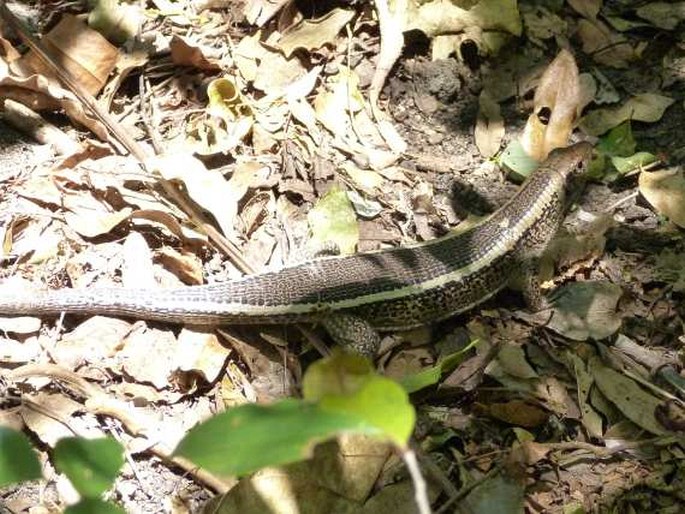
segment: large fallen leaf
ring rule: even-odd
[[[644,93],[631,98],[618,108],[612,108],[598,109],[591,112],[580,120],[580,128],[585,132],[591,135],[598,136],[604,133],[608,130],[628,120],[633,120],[647,122],[656,122],[661,118],[668,107],[673,104],[675,100],[669,97],[652,93]]]
[[[319,18],[315,19],[307,19],[302,21],[286,30],[277,44],[283,51],[288,59],[294,51],[301,48],[309,51],[318,49],[327,44],[333,42],[338,34],[346,24],[350,22],[356,11],[336,8]]]
[[[60,66],[67,70],[72,77],[90,93],[96,95],[104,86],[117,61],[118,55],[117,48],[110,44],[101,34],[90,28],[81,20],[70,14],[65,14],[60,21],[41,41],[45,48]],[[28,52],[21,60],[21,66],[26,66],[35,72],[45,76],[50,77],[58,83],[51,68],[44,64],[42,60],[32,52]]]
[[[182,154],[151,158],[149,162],[150,169],[157,170],[166,180],[179,180],[184,184],[191,198],[200,205],[212,213],[225,236],[231,239],[236,237],[234,225],[237,208],[237,202],[242,195],[237,196],[235,188],[231,186],[218,170],[208,170],[200,160],[188,154]]]
[[[243,475],[266,466],[289,463],[310,457],[315,444],[340,434],[353,432],[372,436],[391,441],[397,446],[404,448],[414,427],[415,412],[401,386],[389,379],[375,374],[371,365],[360,356],[339,352],[310,366],[303,380],[304,401],[287,399],[271,405],[245,405],[231,409],[193,428],[179,444],[174,452],[217,474]]]
[[[590,364],[590,371],[599,390],[629,419],[642,428],[654,434],[660,435],[668,433],[657,421],[654,415],[655,411],[660,404],[660,400],[644,390],[638,383],[619,372],[602,364],[596,357]]]
[[[597,282],[590,281],[572,283],[561,288],[555,292],[555,296],[553,313],[546,326],[570,339],[581,341],[589,339],[603,339],[613,334],[620,328],[622,321],[622,316],[617,310],[618,301],[622,294],[621,286],[608,282]],[[542,311],[531,316],[539,320],[547,320],[549,316],[549,311]]]
[[[649,21],[654,25],[662,29],[671,30],[675,29],[678,24],[685,19],[685,2],[654,2],[643,5],[636,10],[636,14],[640,17]]]
[[[26,481],[35,480],[41,477],[41,464],[29,441],[23,433],[0,425],[0,454],[2,457],[0,460],[0,487],[4,487],[10,484]]]
[[[682,168],[670,168],[668,169],[651,172],[642,172],[639,177],[639,188],[640,192],[645,198],[655,209],[659,213],[667,217],[674,223],[680,227],[685,229],[685,179]]]
[[[315,248],[324,247],[332,242],[336,244],[342,255],[353,254],[359,239],[359,229],[354,209],[345,192],[338,187],[334,187],[325,194],[309,212],[307,218],[312,231],[311,245]]]
[[[430,37],[442,34],[451,34],[463,31],[466,27],[475,26],[485,30],[503,30],[517,36],[521,34],[522,26],[516,0],[479,0],[475,4],[471,1],[469,9],[463,9],[450,0],[434,0],[426,3],[409,1],[407,7],[404,27],[405,31],[416,29],[420,30]]]
[[[580,96],[579,73],[574,57],[568,50],[562,50],[546,69],[541,78],[534,96],[534,111],[528,119],[521,140],[522,145],[528,155],[539,162],[543,161],[553,149],[566,146],[580,107]]]
[[[685,260],[680,252],[675,252],[671,249],[664,249],[656,258],[656,272],[658,277],[670,284],[674,291],[681,292],[685,292]]]
[[[607,25],[596,19],[583,19],[579,21],[577,33],[582,42],[583,50],[585,54],[591,55],[596,62],[615,68],[626,68],[633,61],[637,58],[636,52],[630,44],[625,36],[615,33]]]

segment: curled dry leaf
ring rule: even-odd
[[[355,12],[351,10],[347,10],[336,8],[319,18],[308,20],[303,20],[295,25],[286,30],[276,45],[282,49],[286,57],[289,58],[295,50],[300,49],[310,50],[309,51],[318,49],[327,44],[334,42],[336,37],[345,25],[351,21],[354,16]]]
[[[674,223],[680,227],[685,229],[685,179],[682,168],[671,168],[669,169],[652,172],[642,172],[639,177],[639,191],[655,209],[659,213],[667,217]]]
[[[566,146],[580,107],[580,97],[579,72],[573,55],[568,50],[562,50],[546,69],[542,76],[534,97],[534,112],[528,119],[521,142],[527,154],[538,161],[543,161],[553,149]]]

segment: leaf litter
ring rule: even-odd
[[[422,241],[446,233],[481,201],[494,209],[512,194],[495,168],[479,164],[514,141],[540,159],[567,138],[582,110],[580,130],[598,139],[605,158],[598,176],[614,187],[592,184],[568,219],[575,229],[550,252],[548,285],[563,293],[546,317],[521,311],[518,299],[504,295],[469,314],[430,329],[401,335],[379,362],[393,376],[421,376],[421,386],[413,398],[421,420],[416,435],[429,459],[447,466],[430,471],[429,495],[436,508],[490,512],[494,501],[515,511],[642,511],[664,503],[676,511],[685,501],[677,492],[685,474],[678,419],[682,408],[682,249],[682,186],[682,97],[671,81],[658,88],[643,75],[673,73],[662,68],[682,58],[682,47],[659,48],[636,29],[647,27],[665,37],[681,36],[682,3],[648,3],[636,8],[575,0],[565,7],[481,0],[463,8],[455,3],[376,2],[375,7],[356,4],[323,12],[300,11],[296,5],[251,0],[241,15],[234,5],[192,9],[151,1],[147,11],[115,12],[109,27],[93,9],[89,26],[65,15],[62,22],[90,43],[64,47],[64,25],[43,34],[84,71],[71,70],[95,95],[99,92],[126,131],[155,145],[161,157],[145,173],[131,157],[116,156],[103,125],[41,66],[31,71],[21,62],[16,39],[5,33],[0,68],[0,94],[40,111],[62,109],[67,116],[57,126],[79,145],[35,168],[5,170],[0,232],[3,236],[3,288],[94,287],[116,284],[167,287],[238,278],[241,268],[222,257],[174,203],[159,193],[157,172],[196,204],[259,272],[298,260],[298,251],[335,241],[344,253]],[[161,433],[171,446],[194,423],[231,406],[289,394],[302,375],[300,356],[309,350],[294,330],[197,332],[193,329],[99,317],[61,320],[2,319],[5,366],[56,363],[61,371],[20,377],[27,403],[19,408],[28,429],[48,448],[65,435],[64,424],[93,435],[107,429],[92,398],[64,395],[77,374],[150,421],[150,433],[127,438],[129,451],[145,452]],[[342,466],[332,480],[347,483],[351,489],[330,495],[328,483],[309,489],[317,460],[295,467],[295,490],[285,490],[281,471],[272,468],[240,482],[222,501],[238,502],[259,483],[273,488],[277,506],[308,492],[317,511],[388,512],[411,488],[378,469],[388,450],[341,441],[332,459],[351,453],[368,476]],[[167,497],[150,494],[150,484],[162,491],[160,472],[145,464],[143,470],[126,468],[117,490],[129,510],[170,511]],[[195,508],[207,494],[197,483],[224,493],[234,482],[199,476],[177,500]],[[562,71],[553,72],[551,48],[569,48],[574,56]],[[582,212],[607,213],[613,220],[588,224]],[[433,44],[428,52],[406,35],[411,29]],[[650,366],[636,347],[657,353],[660,366]],[[577,96],[561,86],[577,75],[582,72]],[[671,161],[672,169],[646,171],[656,159]],[[126,421],[126,409],[110,410],[108,416]],[[454,183],[471,183],[462,198]],[[50,497],[64,505],[62,486]],[[127,40],[142,27],[143,40]],[[241,512],[253,512],[248,504],[236,503]]]

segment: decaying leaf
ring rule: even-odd
[[[118,54],[117,48],[112,45],[100,34],[72,15],[67,14],[62,17],[60,22],[40,40],[59,65],[66,69],[76,81],[92,94],[96,94],[104,87],[109,75],[116,65]],[[55,80],[54,73],[33,52],[29,52],[19,61],[23,69],[30,69],[37,73]]]
[[[670,249],[666,249],[656,257],[656,268],[657,276],[670,284],[674,291],[681,292],[685,291],[685,261],[681,253],[677,253]]]
[[[172,59],[174,63],[184,66],[191,66],[201,70],[212,71],[217,71],[221,69],[220,60],[208,56],[211,50],[202,48],[201,46],[177,35],[174,35],[169,44]]]

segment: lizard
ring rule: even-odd
[[[586,141],[553,152],[504,205],[474,227],[413,246],[398,247],[344,256],[329,256],[221,283],[166,289],[139,289],[117,288],[61,289],[41,292],[0,289],[0,315],[57,315],[64,313],[108,315],[193,325],[318,323],[323,326],[335,342],[368,355],[374,355],[380,343],[379,332],[410,329],[454,316],[476,306],[523,277],[523,295],[530,307],[540,307],[542,299],[535,269],[537,260],[558,229],[564,218],[567,181],[586,165],[592,148]]]

